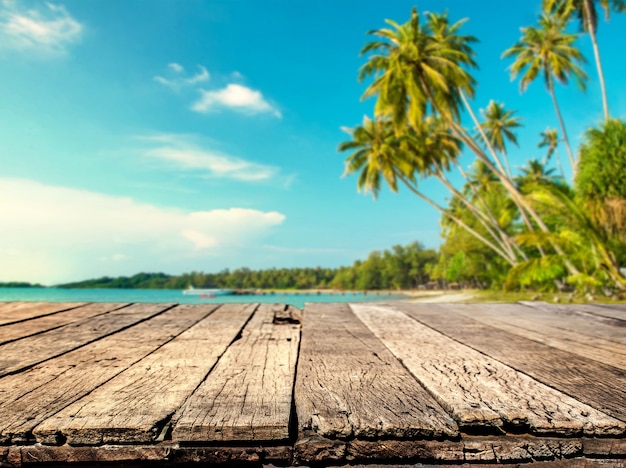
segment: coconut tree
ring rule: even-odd
[[[443,40],[435,39],[430,22],[422,25],[417,9],[413,8],[411,18],[407,23],[400,25],[390,20],[385,20],[393,29],[386,28],[368,32],[379,39],[370,42],[362,49],[361,54],[371,54],[361,69],[359,77],[361,81],[367,77],[374,75],[374,79],[364,93],[363,98],[377,96],[375,111],[377,116],[383,115],[390,116],[395,127],[401,130],[406,123],[417,127],[427,113],[434,110],[447,118],[459,118],[461,105],[460,90],[473,97],[474,93],[475,80],[465,68],[475,67],[474,54],[469,44],[476,40],[472,36],[457,36],[453,39]],[[447,30],[455,34],[464,22],[459,22],[452,25],[447,25]],[[438,16],[436,26],[440,35],[445,22]]]
[[[538,145],[539,148],[547,147],[547,151],[545,156],[542,161],[543,166],[547,166],[548,165],[552,156],[554,155],[556,160],[558,169],[562,179],[565,180],[565,178],[560,159],[557,149],[559,140],[558,134],[558,130],[547,127],[545,131],[540,134],[541,139]]]
[[[541,161],[534,159],[530,159],[522,169],[520,175],[516,177],[516,181],[522,191],[525,191],[525,187],[531,186],[535,186],[538,184],[559,184],[559,177],[554,175],[554,169],[548,169]]]
[[[487,238],[478,232],[461,219],[438,204],[419,190],[416,175],[440,171],[439,163],[446,165],[445,161],[458,155],[459,147],[451,146],[451,142],[445,143],[445,136],[436,136],[430,143],[429,150],[422,144],[417,143],[418,139],[426,137],[432,138],[432,132],[424,131],[420,133],[414,132],[399,137],[394,133],[392,121],[385,119],[373,120],[365,117],[362,126],[348,130],[353,139],[340,144],[339,151],[354,151],[347,157],[344,175],[359,172],[358,185],[359,191],[370,192],[376,197],[384,180],[393,191],[398,191],[398,181],[402,182],[409,190],[481,241],[513,266],[516,262],[515,256],[496,241]],[[421,146],[423,150],[417,150]]]
[[[376,96],[375,114],[379,118],[389,118],[397,136],[406,133],[408,127],[417,129],[427,115],[436,115],[446,123],[451,134],[465,145],[494,172],[516,205],[528,229],[532,231],[536,226],[543,231],[549,231],[548,227],[518,190],[514,183],[506,174],[497,156],[468,104],[468,98],[473,98],[475,81],[467,69],[475,68],[474,53],[470,45],[475,39],[470,36],[461,36],[459,32],[462,22],[450,24],[446,15],[428,14],[426,23],[422,25],[417,11],[413,9],[411,19],[402,25],[389,21],[386,22],[393,27],[369,32],[378,38],[364,47],[363,53],[369,53],[368,62],[361,68],[360,79],[371,76],[373,80],[364,93],[364,97]],[[468,110],[492,157],[488,156],[461,124],[461,110],[463,106]]]
[[[511,177],[511,172],[507,155],[505,140],[507,140],[516,145],[518,145],[516,136],[512,129],[521,127],[520,118],[514,116],[515,111],[505,109],[503,104],[491,100],[486,109],[481,110],[484,120],[481,125],[489,141],[495,150],[501,153],[505,162],[508,176]]]
[[[476,123],[487,145],[491,149],[497,168],[489,158],[460,124],[461,111],[467,96],[473,97],[475,81],[468,70],[476,66],[471,44],[477,40],[471,36],[460,36],[459,30],[464,21],[450,24],[446,15],[431,13],[427,15],[427,20],[423,26],[419,15],[414,7],[410,20],[402,25],[386,20],[392,27],[369,32],[378,39],[367,44],[362,50],[363,54],[370,54],[359,75],[360,80],[373,75],[373,80],[364,93],[363,97],[376,96],[375,115],[388,116],[393,123],[397,134],[405,133],[407,126],[418,128],[427,114],[439,115],[450,127],[451,133],[493,168],[500,178],[504,178],[506,189],[515,191],[514,185],[506,175],[481,127]]]
[[[476,194],[476,199],[472,200],[464,193],[456,188],[448,178],[447,173],[453,163],[460,169],[457,159],[461,149],[459,140],[452,135],[443,119],[439,117],[430,116],[425,118],[418,129],[409,128],[405,134],[405,144],[412,157],[420,161],[420,176],[433,176],[443,184],[465,209],[471,213],[493,239],[507,252],[511,259],[515,259],[514,242],[502,228],[488,205],[481,199],[480,195]]]
[[[597,40],[598,13],[596,5],[598,4],[604,9],[607,22],[611,11],[623,12],[626,11],[626,1],[620,0],[543,0],[543,7],[546,12],[553,13],[568,19],[574,16],[578,19],[581,30],[588,33],[591,41],[594,53],[602,97],[604,117],[606,121],[610,118],[605,81],[599,48]]]
[[[555,92],[555,80],[566,85],[572,77],[581,89],[585,89],[587,76],[579,65],[585,62],[583,55],[574,45],[577,35],[564,32],[564,20],[556,15],[543,15],[539,18],[539,27],[530,27],[522,28],[522,38],[502,55],[506,58],[512,57],[515,59],[511,67],[511,73],[513,80],[521,74],[520,85],[521,92],[525,91],[530,83],[536,79],[539,75],[543,76],[548,91],[552,99],[559,122],[570,161],[574,174],[576,173],[576,162],[570,145],[565,126],[559,107]]]

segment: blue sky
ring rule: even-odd
[[[364,86],[356,81],[367,30],[383,27],[386,18],[405,23],[415,2],[360,0],[319,1],[287,0],[95,0],[33,1],[0,0],[0,217],[0,281],[21,280],[50,284],[105,275],[128,275],[146,270],[176,274],[191,270],[212,272],[246,266],[253,268],[347,265],[373,251],[418,240],[430,248],[440,244],[438,213],[406,191],[394,194],[384,189],[378,200],[356,193],[356,176],[342,178],[345,155],[337,153],[337,145],[348,137],[340,128],[356,126],[372,110],[373,100],[360,101]],[[417,1],[420,11],[448,11],[452,19],[470,18],[463,31],[478,37],[478,91],[473,106],[477,112],[493,98],[518,111],[525,126],[518,134],[520,147],[511,149],[512,166],[520,168],[528,158],[544,156],[537,146],[538,134],[548,126],[557,127],[552,104],[543,84],[537,81],[522,95],[499,55],[520,37],[519,27],[534,24],[540,1],[504,2],[497,0]],[[626,111],[626,62],[621,58],[626,41],[626,15],[614,15],[609,23],[601,22],[599,30],[612,115],[623,118]],[[573,86],[557,90],[570,137],[577,146],[585,129],[601,119],[601,102],[589,39],[582,37],[579,44],[588,60],[589,85],[584,95]],[[442,203],[448,195],[433,181],[423,181],[421,188]],[[473,159],[467,154],[462,163],[468,167]],[[559,150],[566,166],[564,147]]]

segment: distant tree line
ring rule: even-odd
[[[66,288],[175,289],[184,289],[190,286],[197,288],[262,289],[325,289],[329,288],[351,290],[410,289],[429,282],[431,278],[429,272],[433,270],[438,260],[438,253],[432,249],[426,249],[418,241],[406,246],[396,245],[391,250],[373,251],[365,261],[358,260],[352,266],[337,268],[274,268],[262,270],[252,270],[248,268],[240,268],[231,271],[227,269],[217,273],[192,272],[179,275],[170,275],[163,273],[141,273],[128,277],[105,277],[83,281],[58,285],[57,287]]]
[[[0,282],[0,288],[24,288],[39,287],[43,287],[42,285],[38,284],[33,284],[26,282]]]

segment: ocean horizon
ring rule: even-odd
[[[392,294],[380,292],[343,292],[325,293],[309,292],[273,293],[242,295],[224,295],[213,297],[201,297],[197,295],[183,294],[182,290],[142,289],[68,289],[52,287],[48,288],[0,288],[0,302],[113,302],[136,303],[177,303],[181,304],[232,303],[269,303],[288,304],[302,309],[305,303],[310,302],[326,303],[333,302],[343,303],[350,302],[383,302],[403,300],[408,297],[402,294]]]

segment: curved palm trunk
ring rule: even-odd
[[[491,143],[484,132],[479,122],[462,89],[458,88],[461,97],[463,102],[471,117],[474,124],[478,130],[482,138],[494,159],[499,168],[501,172],[505,173],[504,167],[498,157],[496,152]],[[507,174],[510,178],[510,169]]]
[[[508,177],[511,178],[512,178],[512,174],[509,161],[508,156],[505,151],[502,154],[505,165],[507,172]]]
[[[493,224],[499,227],[499,225],[493,213],[478,191],[475,188],[473,184],[469,182],[469,178],[456,159],[454,163],[476,198],[482,205],[485,214]],[[500,228],[499,230],[502,240],[512,247],[523,260],[528,260],[526,253],[515,243],[505,231]]]
[[[597,68],[602,97],[604,118],[606,122],[610,119],[607,95],[604,75],[596,33],[596,29],[593,24],[589,21],[587,25],[591,41]],[[589,3],[592,0],[584,0],[584,7],[586,11],[586,17],[591,19],[591,7]]]
[[[573,178],[576,179],[577,166],[569,141],[565,126],[560,110],[555,93],[553,84],[551,80],[549,80],[548,85],[548,89],[552,99],[560,126],[563,133],[563,138],[573,171]]]
[[[508,177],[497,169],[491,161],[475,144],[459,124],[452,120],[450,123],[453,131],[461,140],[469,146],[472,150],[500,180],[520,210],[520,213],[531,231],[535,231],[525,213],[530,215],[537,224],[541,231],[549,233],[550,231],[546,224],[514,185]],[[565,264],[570,274],[575,275],[580,273],[578,269],[569,261],[560,247],[555,244],[551,244],[557,253],[565,259]],[[543,257],[545,252],[540,251]]]
[[[555,150],[555,157],[557,164],[559,172],[563,181],[565,181],[565,177],[564,173],[560,159],[560,157],[557,150]]]
[[[486,230],[503,251],[507,253],[512,261],[517,261],[516,255],[511,247],[510,237],[503,231],[494,219],[489,219],[488,215],[480,210],[466,199],[449,181],[439,166],[436,166],[438,170],[436,176],[439,181],[456,197],[467,207]]]
[[[454,222],[466,230],[477,239],[486,245],[507,262],[513,266],[514,266],[518,263],[513,261],[504,252],[493,243],[469,226],[463,221],[449,212],[434,201],[422,193],[416,188],[400,173],[396,173],[396,176],[406,185],[409,190],[432,206],[444,215],[450,218]]]
[[[490,159],[476,144],[461,125],[454,120],[451,116],[441,112],[427,86],[425,89],[433,107],[438,113],[446,118],[454,135],[467,145],[487,166],[498,177],[513,200],[520,210],[520,214],[525,223],[531,231],[534,231],[532,224],[528,218],[527,213],[531,216],[543,232],[549,233],[550,230],[541,218],[506,175],[496,167]],[[557,244],[551,244],[556,252],[565,259],[565,264],[570,274],[575,275],[579,274],[579,271],[565,255],[562,249]],[[545,256],[543,252],[540,253]]]
[[[484,161],[487,165],[501,181],[507,190],[511,195],[514,202],[518,207],[522,218],[525,224],[530,231],[534,231],[535,229],[527,215],[525,210],[519,198],[520,194],[515,195],[510,189],[511,186],[517,192],[511,179],[504,171],[497,158],[495,158],[500,170],[498,171],[491,161],[475,143],[473,139],[468,135],[461,125],[457,124],[453,119],[449,122],[454,132],[456,130],[457,135],[480,159]],[[471,107],[462,90],[459,88],[465,107],[473,118],[474,122],[477,123],[476,117]],[[495,155],[495,152],[488,141],[485,134],[484,138],[493,155]]]
[[[532,208],[521,199],[521,195],[515,187],[512,181],[503,171],[496,168],[490,159],[467,133],[464,128],[449,115],[442,112],[437,105],[428,86],[424,86],[425,91],[435,111],[445,119],[450,126],[452,133],[478,156],[487,166],[501,181],[506,189],[510,194],[514,202],[518,207],[522,218],[525,224],[530,231],[535,230],[526,212],[526,211]],[[475,115],[461,88],[457,88],[470,115],[473,116],[474,122],[477,122]],[[493,153],[495,154],[485,135],[485,140]],[[498,161],[498,165],[501,169],[501,165]]]

